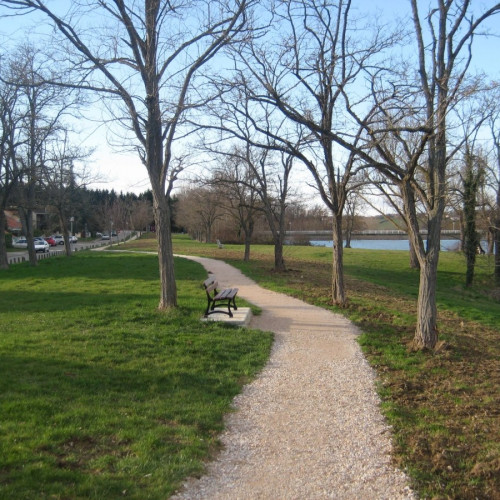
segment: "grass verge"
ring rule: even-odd
[[[0,468],[0,498],[30,499],[35,498],[108,498],[163,499],[168,497],[186,476],[202,473],[204,461],[218,448],[217,436],[223,425],[223,415],[230,410],[231,401],[245,383],[252,379],[267,360],[272,340],[271,334],[198,321],[206,304],[200,284],[207,275],[199,264],[176,258],[179,309],[161,313],[157,309],[159,294],[157,257],[148,255],[112,254],[88,252],[68,257],[43,260],[36,268],[21,263],[0,274]]]
[[[492,263],[487,256],[480,256],[477,263],[475,287],[467,290],[463,286],[465,271],[463,255],[444,251],[440,259],[437,298],[439,310],[440,343],[435,352],[413,352],[410,348],[414,333],[416,302],[418,287],[418,272],[408,268],[408,252],[389,252],[346,249],[344,254],[349,306],[340,312],[351,318],[364,331],[359,341],[368,359],[377,371],[383,411],[394,430],[395,459],[400,466],[408,471],[422,498],[500,499],[500,341],[500,291],[494,284]],[[273,246],[252,246],[252,262],[242,263],[243,249],[237,245],[225,245],[224,249],[192,241],[188,237],[177,236],[174,241],[175,252],[225,259],[264,286],[333,310],[330,299],[331,249],[314,247],[284,247],[288,271],[283,273],[273,273]],[[144,239],[130,244],[137,248],[151,248],[151,241]]]

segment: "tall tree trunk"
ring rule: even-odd
[[[414,340],[414,344],[417,349],[431,349],[435,347],[438,338],[437,321],[436,291],[437,277],[437,270],[439,251],[432,251],[420,265],[420,278],[417,308],[417,325]]]
[[[436,204],[434,211],[428,214],[427,232],[427,243],[425,247],[419,232],[419,228],[415,211],[412,212],[412,228],[411,235],[420,265],[420,272],[419,291],[417,305],[417,322],[413,344],[418,349],[434,349],[438,339],[438,329],[437,324],[438,316],[436,300],[437,274],[440,251],[440,238],[442,217],[444,212],[444,195]]]
[[[415,334],[413,342],[416,349],[433,349],[437,342],[437,313],[436,296],[437,274],[440,246],[440,234],[442,214],[444,210],[444,206],[436,207],[436,213],[428,220],[427,250],[422,239],[416,209],[415,194],[412,188],[410,179],[404,179],[401,184],[401,189],[404,205],[404,210],[410,243],[419,261],[420,270],[419,291],[417,305],[417,321]]]
[[[440,250],[440,235],[442,215],[444,211],[444,207],[440,207],[428,222],[427,248],[425,251],[423,242],[418,246],[417,239],[421,237],[418,233],[413,235],[415,246],[419,251],[420,273],[419,292],[417,306],[417,322],[414,340],[414,345],[419,349],[434,349],[438,339],[436,295],[437,273]]]
[[[346,303],[346,298],[344,282],[343,259],[343,246],[342,223],[342,215],[333,213],[333,229],[332,233],[333,239],[332,280],[332,299],[333,303],[341,307],[345,307]]]
[[[411,270],[412,269],[420,269],[420,265],[417,253],[415,247],[411,238],[409,240],[409,256],[410,262],[409,262]]]
[[[158,307],[161,310],[177,307],[177,295],[171,229],[171,209],[166,188],[167,177],[165,172],[168,172],[172,157],[169,144],[164,150],[164,141],[162,135],[162,116],[159,103],[159,97],[157,89],[157,83],[153,77],[146,84],[148,99],[147,103],[148,113],[146,140],[146,165],[151,183],[153,198],[153,208],[158,246],[158,255],[160,282],[160,299]],[[149,74],[156,74],[156,54],[154,51],[148,54],[150,58],[147,65]],[[148,23],[154,26],[155,10],[146,8]],[[149,29],[148,33],[155,33]]]
[[[488,255],[492,255],[494,254],[495,242],[495,233],[494,229],[490,225],[487,230],[487,253]]]
[[[474,179],[470,178],[464,181],[464,216],[465,220],[464,241],[464,247],[466,267],[465,276],[465,286],[467,287],[471,286],[474,279],[474,268],[476,264],[476,257],[479,240],[476,228],[476,194],[474,190]]]
[[[156,230],[156,234],[158,245],[159,275],[160,273],[160,301],[158,306],[160,310],[177,307],[177,295],[174,264],[173,249],[171,234],[171,225],[170,208],[167,198],[164,193],[160,191],[160,193],[153,192],[153,205]]]
[[[285,235],[284,211],[282,209],[277,222],[274,218],[273,213],[269,208],[264,212],[269,225],[272,235],[274,247],[274,270],[280,272],[286,271],[286,267],[283,254],[283,247]]]
[[[349,222],[346,227],[345,235],[345,239],[346,243],[345,244],[345,248],[351,248],[352,230],[351,224]]]
[[[476,256],[479,243],[479,239],[475,230],[469,235],[467,234],[465,241],[465,261],[466,265],[465,276],[465,286],[468,287],[472,286],[472,282],[474,281],[474,269],[476,266]]]
[[[473,282],[477,251],[480,242],[476,228],[476,201],[480,178],[480,172],[475,172],[473,168],[473,156],[467,153],[467,161],[465,176],[463,180],[464,188],[463,210],[465,223],[464,230],[464,249],[466,260],[466,272],[465,287],[471,286]]]
[[[6,216],[3,208],[0,208],[0,269],[8,269],[9,265],[8,263],[7,250],[6,242],[5,238]]]
[[[254,227],[254,226],[253,222],[249,222],[248,227],[244,226],[244,261],[249,263],[250,259],[250,251],[252,238]]]
[[[244,244],[244,262],[249,262],[250,260],[250,254],[251,242],[249,238],[245,235]]]
[[[497,221],[497,227],[495,231],[495,242],[494,271],[495,279],[498,285],[499,283],[500,285],[500,227],[498,227],[500,224],[500,219],[498,220]]]
[[[465,251],[465,224],[463,215],[463,211],[459,216],[459,221],[460,239],[460,243],[459,248],[461,252]]]
[[[496,207],[496,213],[494,234],[495,250],[495,256],[494,260],[495,264],[494,271],[494,275],[497,283],[500,284],[500,179],[497,186]],[[499,176],[500,174],[500,166],[499,168]]]
[[[32,266],[36,266],[38,263],[34,247],[33,230],[33,211],[30,209],[25,209],[22,207],[18,207],[19,213],[24,234],[25,234],[27,242],[27,246],[29,261]]]
[[[286,271],[286,267],[283,254],[283,237],[279,233],[274,239],[274,270],[280,272]]]
[[[68,258],[72,255],[71,244],[69,239],[67,223],[65,214],[60,210],[58,210],[59,223],[60,225],[64,240],[65,253]],[[111,231],[110,234],[110,243],[112,240],[111,235]]]

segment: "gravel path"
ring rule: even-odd
[[[344,317],[281,294],[265,290],[224,262],[190,256],[216,275],[222,286],[238,286],[240,296],[262,308],[263,314],[252,319],[251,327],[273,331],[275,339],[270,360],[256,380],[247,386],[234,402],[236,411],[227,417],[227,427],[221,438],[223,449],[213,462],[207,465],[207,474],[199,479],[189,479],[173,499],[274,499],[415,499],[404,474],[391,464],[391,433],[378,408],[379,401],[374,389],[374,373],[365,360],[355,339],[360,332]]]

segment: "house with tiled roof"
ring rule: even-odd
[[[7,231],[17,234],[20,234],[22,231],[22,226],[17,210],[7,210],[5,211],[7,223]]]

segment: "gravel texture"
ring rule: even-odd
[[[188,257],[199,262],[216,275],[222,287],[235,286],[239,288],[239,295],[263,309],[263,315],[253,318],[251,327],[275,332],[275,340],[269,362],[260,374],[234,401],[235,411],[228,416],[225,430],[221,436],[223,448],[214,461],[208,464],[205,477],[188,479],[173,499],[302,499],[412,499],[417,497],[410,488],[408,478],[391,463],[391,431],[380,413],[379,400],[374,388],[375,376],[363,356],[355,339],[359,332],[353,324],[341,316],[284,295],[263,289],[230,265],[212,259]]]

